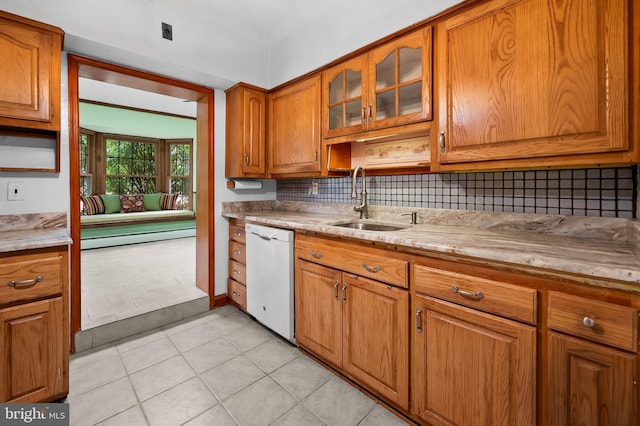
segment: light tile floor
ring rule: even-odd
[[[364,394],[323,367],[234,307],[226,306],[191,318],[73,355],[70,362],[70,393],[66,401],[70,404],[70,424],[81,426],[96,425],[198,425],[297,426],[330,425],[393,426],[405,423]]]
[[[167,307],[208,296],[195,286],[195,237],[169,240],[87,250],[81,251],[81,263],[82,331]]]

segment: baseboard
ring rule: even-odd
[[[229,304],[229,299],[227,295],[225,294],[222,294],[214,296],[214,308],[216,308],[224,306]]]

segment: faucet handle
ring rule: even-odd
[[[400,214],[400,216],[411,216],[411,224],[417,224],[418,211],[413,211],[412,212],[403,214]]]

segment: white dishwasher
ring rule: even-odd
[[[245,225],[246,237],[246,289],[247,311],[261,323],[288,340],[295,343],[294,336],[294,232],[287,230],[248,223]]]

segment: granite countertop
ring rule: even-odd
[[[73,243],[66,230],[66,213],[39,213],[37,214],[5,215],[0,215],[0,253],[4,253],[22,250],[43,248],[68,245]]]
[[[634,220],[550,215],[518,214],[433,209],[397,208],[370,206],[371,220],[404,224],[407,228],[396,231],[365,231],[335,226],[335,224],[356,218],[350,205],[337,205],[319,206],[315,203],[275,202],[223,203],[223,216],[273,226],[379,242],[420,250],[427,254],[446,254],[471,258],[535,270],[543,275],[558,276],[585,283],[640,293],[640,261],[637,241],[638,223]],[[417,210],[419,215],[418,225],[409,225],[410,217],[400,215]]]

